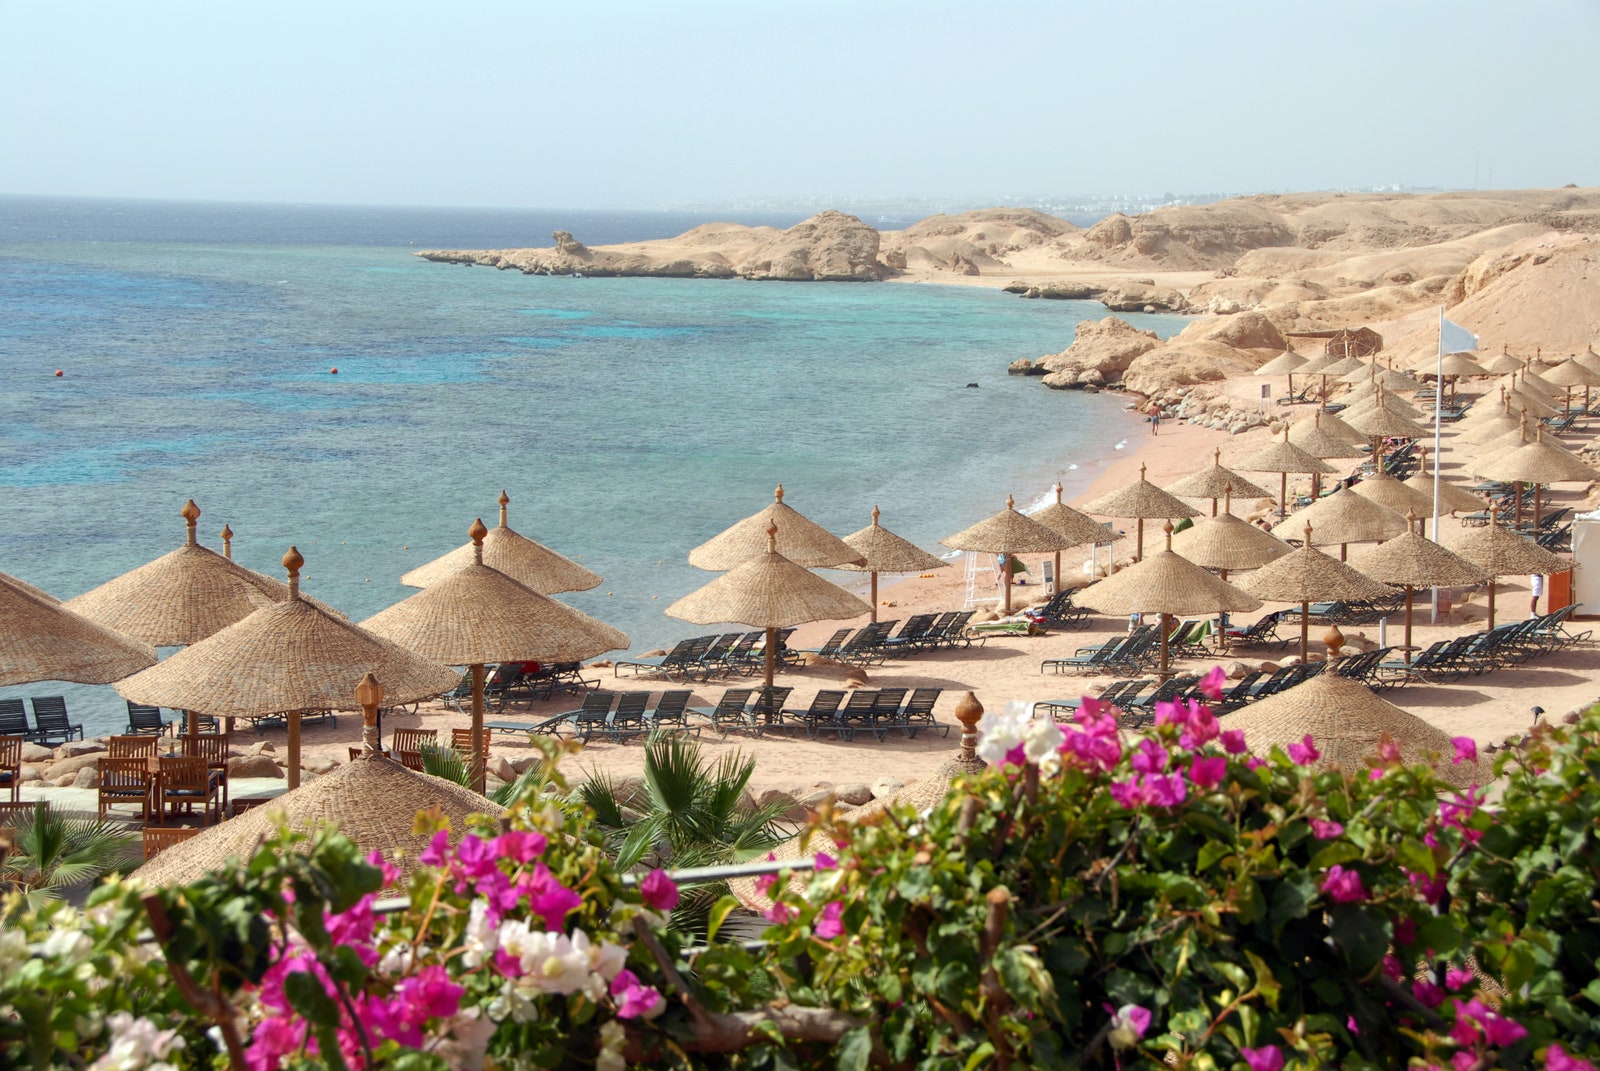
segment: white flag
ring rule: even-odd
[[[1441,318],[1439,353],[1445,355],[1476,350],[1479,345],[1478,337],[1459,325],[1447,319]]]

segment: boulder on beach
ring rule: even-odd
[[[1080,385],[1085,382],[1108,382],[1120,379],[1135,358],[1161,344],[1155,332],[1135,328],[1125,320],[1111,316],[1098,321],[1080,321],[1076,326],[1073,344],[1060,353],[1042,357],[1035,363],[1048,371],[1043,380],[1046,386],[1061,389]],[[1085,376],[1092,372],[1099,378],[1086,381]]]

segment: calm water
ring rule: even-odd
[[[461,543],[474,516],[494,524],[497,493],[509,490],[513,526],[604,575],[602,587],[562,598],[632,634],[635,652],[696,631],[660,610],[712,576],[686,565],[686,551],[767,503],[780,480],[793,506],[841,535],[865,525],[876,502],[887,526],[926,546],[998,509],[1007,492],[1033,502],[1057,476],[1080,483],[1135,427],[1116,397],[1053,392],[1004,372],[1009,361],[1064,349],[1078,320],[1105,315],[1099,304],[1028,301],[982,289],[896,285],[552,278],[429,264],[410,255],[411,247],[543,244],[558,226],[593,244],[677,233],[704,218],[646,213],[612,215],[8,200],[0,209],[0,568],[67,599],[174,548],[184,537],[177,509],[191,496],[202,506],[201,540],[214,547],[224,521],[236,532],[235,558],[272,575],[290,542],[307,557],[305,589],[360,620],[409,594],[397,576]],[[91,733],[121,727],[120,698],[105,688],[71,690]],[[1182,326],[1177,317],[1128,317],[1167,336]],[[0,695],[59,693],[60,687],[23,686]]]

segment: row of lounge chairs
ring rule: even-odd
[[[973,611],[913,615],[895,632],[899,619],[869,624],[859,629],[839,629],[819,647],[804,649],[809,653],[836,661],[858,665],[878,665],[893,657],[903,657],[930,650],[970,646],[974,640],[967,632]]]
[[[1157,622],[1139,626],[1125,636],[1113,637],[1096,647],[1079,648],[1072,656],[1041,661],[1041,672],[1068,673],[1089,675],[1137,671],[1154,667],[1159,660],[1160,638]],[[1168,659],[1211,654],[1207,642],[1213,631],[1211,622],[1205,618],[1176,622],[1168,638]]]
[[[1587,642],[1592,635],[1590,631],[1574,632],[1567,625],[1575,607],[1569,606],[1550,613],[1453,639],[1438,641],[1416,655],[1409,663],[1399,659],[1383,661],[1377,668],[1375,680],[1379,686],[1396,687],[1413,682],[1440,683],[1493,671],[1511,665],[1524,663],[1540,655]]]
[[[571,735],[586,742],[599,738],[621,743],[660,730],[694,732],[707,728],[725,737],[731,733],[793,735],[800,730],[813,739],[827,732],[846,742],[863,732],[880,741],[896,729],[908,738],[925,729],[948,735],[949,725],[935,721],[933,709],[943,689],[820,690],[805,709],[789,709],[784,706],[793,689],[787,687],[727,688],[714,707],[690,707],[690,690],[667,690],[651,705],[651,692],[595,690],[586,695],[581,706],[536,723],[486,721],[485,729],[497,733]]]
[[[630,676],[648,675],[703,682],[716,675],[753,675],[762,670],[765,660],[764,629],[749,632],[702,636],[679,641],[666,655],[616,661],[613,665],[613,676],[622,677],[622,668],[630,669]],[[786,665],[795,665],[799,656],[786,647],[795,630],[791,628],[776,632],[779,660]]]
[[[1128,729],[1144,728],[1154,722],[1157,704],[1188,699],[1201,699],[1198,676],[1173,677],[1162,685],[1153,679],[1128,679],[1113,681],[1097,698],[1099,702],[1116,705],[1120,710],[1119,726]],[[1286,666],[1272,672],[1253,671],[1226,688],[1220,700],[1206,702],[1218,716],[1293,687],[1327,669],[1326,663],[1314,662],[1303,665]],[[1082,699],[1059,699],[1036,703],[1036,709],[1061,721],[1070,721],[1081,706]]]
[[[0,736],[18,736],[29,742],[45,745],[84,739],[83,724],[70,722],[64,697],[53,697],[33,697],[28,700],[32,707],[33,725],[29,726],[23,699],[0,699]]]

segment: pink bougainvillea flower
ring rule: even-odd
[[[1451,1065],[1452,1071],[1470,1071],[1478,1064],[1478,1054],[1470,1051],[1458,1051],[1451,1058]]]
[[[1113,782],[1109,787],[1109,791],[1113,798],[1125,809],[1135,809],[1148,801],[1148,793],[1135,778],[1130,780]]]
[[[1268,765],[1267,761],[1255,756],[1251,756],[1245,760],[1246,769],[1255,770]]]
[[[1290,759],[1297,765],[1305,766],[1314,763],[1322,756],[1315,746],[1313,738],[1310,734],[1306,734],[1301,744],[1290,744],[1287,749]]]
[[[538,862],[532,873],[523,875],[521,886],[528,896],[530,910],[543,918],[547,929],[560,930],[567,915],[581,905],[581,898],[577,893],[561,884],[543,862]]]
[[[1443,1005],[1445,998],[1445,993],[1442,988],[1431,982],[1420,980],[1413,983],[1412,990],[1414,997],[1427,1008],[1436,1009]]]
[[[1463,968],[1451,967],[1446,971],[1446,987],[1453,992],[1470,983],[1473,979],[1471,972]]]
[[[367,863],[381,870],[384,886],[392,885],[398,878],[400,871],[385,859],[381,852],[374,850],[367,858]]]
[[[823,851],[818,851],[815,857],[815,870],[822,871],[837,869],[838,865],[834,857]]]
[[[475,880],[485,878],[492,872],[498,872],[499,852],[491,842],[486,842],[474,834],[468,833],[463,835],[458,844],[456,854],[461,873]]]
[[[547,839],[542,833],[519,831],[514,830],[503,833],[496,837],[492,843],[496,852],[499,856],[520,864],[529,862],[543,854],[547,846]]]
[[[1172,807],[1181,803],[1187,798],[1187,786],[1180,773],[1162,776],[1151,775],[1147,778],[1149,782],[1149,791],[1151,802],[1157,806]]]
[[[1170,757],[1166,749],[1155,738],[1147,736],[1140,741],[1131,758],[1131,762],[1133,769],[1142,773],[1157,773],[1165,770]]]
[[[653,1018],[664,1009],[664,999],[659,992],[652,987],[644,984],[628,969],[622,969],[611,982],[610,991],[617,1004],[618,1019]]]
[[[1380,761],[1386,764],[1393,765],[1401,763],[1402,758],[1398,742],[1388,737],[1386,733],[1380,740],[1376,753]]]
[[[770,891],[777,882],[777,874],[765,874],[754,878],[754,884],[759,894],[763,896],[770,896]],[[775,862],[777,857],[770,851],[765,860],[769,862]]]
[[[1394,926],[1394,941],[1403,946],[1410,945],[1416,942],[1417,934],[1416,922],[1407,916],[1399,919]]]
[[[523,973],[520,957],[511,953],[503,947],[495,950],[492,961],[494,968],[502,975],[511,978],[520,977]]]
[[[676,907],[680,898],[678,887],[664,869],[656,868],[639,885],[642,898],[647,905],[656,911],[667,911]]]
[[[431,839],[429,845],[423,849],[418,858],[422,865],[433,867],[442,867],[448,864],[450,857],[449,835],[447,830],[438,830]]]
[[[1346,1026],[1348,1031],[1354,1035],[1359,1035],[1361,1032],[1358,1024],[1353,1015],[1347,1015],[1347,1021]]]
[[[1340,822],[1333,820],[1312,819],[1311,826],[1315,837],[1319,839],[1333,839],[1343,834],[1344,828]]]
[[[775,925],[782,925],[795,916],[796,910],[780,901],[775,901],[764,913],[764,917],[771,923]]]
[[[436,963],[422,967],[416,974],[402,980],[396,988],[396,993],[412,1008],[412,1014],[406,1018],[418,1021],[431,1018],[446,1018],[456,1014],[465,988],[452,981],[445,967]]]
[[[1280,1071],[1284,1066],[1284,1058],[1278,1046],[1274,1045],[1268,1045],[1257,1048],[1240,1047],[1239,1053],[1252,1071]]]
[[[1382,958],[1381,967],[1384,975],[1395,981],[1401,981],[1405,976],[1405,969],[1397,957],[1391,954],[1387,954]]]
[[[1108,1040],[1114,1049],[1131,1049],[1146,1033],[1152,1020],[1152,1015],[1149,1009],[1135,1004],[1128,1004],[1114,1010],[1108,1005],[1104,1005],[1105,1009],[1112,1012]]]
[[[1227,676],[1221,665],[1217,665],[1200,680],[1198,686],[1199,691],[1209,700],[1216,701],[1221,699]]]
[[[843,934],[843,928],[841,919],[844,906],[841,901],[832,901],[824,907],[814,924],[814,935],[822,940],[831,940]]]
[[[1474,738],[1460,736],[1451,738],[1455,751],[1453,764],[1460,764],[1464,762],[1477,762],[1477,748]]]
[[[1447,890],[1445,877],[1442,872],[1430,878],[1420,873],[1407,870],[1406,873],[1409,881],[1423,899],[1430,905],[1436,905],[1442,902]]]
[[[1226,774],[1227,760],[1221,756],[1202,757],[1197,755],[1191,761],[1188,773],[1189,779],[1195,786],[1203,791],[1208,791],[1218,785]]]
[[[1596,1071],[1595,1065],[1591,1062],[1581,1058],[1572,1056],[1558,1043],[1552,1042],[1547,1051],[1545,1067],[1547,1071]]]
[[[1227,730],[1220,733],[1221,742],[1224,749],[1228,754],[1238,755],[1246,751],[1245,736],[1243,730]]]
[[[1346,870],[1342,865],[1336,864],[1328,869],[1320,889],[1336,903],[1354,903],[1363,902],[1370,898],[1362,882],[1359,872],[1353,869]]]

